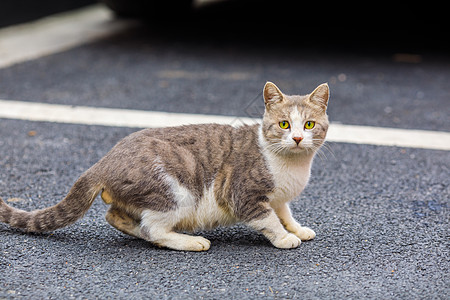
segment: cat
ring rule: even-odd
[[[0,221],[29,232],[41,232],[52,231],[72,224],[84,215],[100,192],[104,203],[111,205],[106,214],[106,222],[124,233],[148,241],[158,246],[182,251],[203,251],[210,249],[210,241],[200,236],[195,236],[185,233],[234,224],[240,222],[260,232],[277,248],[297,248],[302,241],[315,238],[315,232],[310,228],[301,226],[292,216],[288,203],[300,194],[308,183],[312,161],[317,151],[324,142],[329,124],[326,112],[329,98],[329,88],[326,83],[319,85],[312,93],[302,96],[284,95],[274,83],[266,82],[263,91],[265,110],[261,124],[237,126],[211,124],[191,125],[158,129],[145,129],[131,134],[119,142],[100,160],[79,177],[65,198],[54,206],[29,212],[11,207],[0,198]]]

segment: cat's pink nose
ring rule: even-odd
[[[296,143],[298,146],[299,144],[303,139],[302,137],[293,137],[293,139]]]

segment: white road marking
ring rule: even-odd
[[[153,128],[191,124],[209,123],[230,124],[239,124],[242,122],[248,124],[255,123],[259,119],[245,118],[240,118],[229,116],[174,113],[136,110],[107,108],[75,106],[27,102],[0,100],[0,118],[15,119],[34,121],[39,121],[76,124],[141,128],[152,127]]]
[[[139,128],[176,126],[187,124],[215,123],[237,125],[244,123],[249,124],[259,123],[260,119],[225,116],[175,113],[135,110],[76,106],[15,101],[0,100],[0,118],[75,124],[110,126]],[[329,129],[327,141],[335,142],[415,148],[442,150],[450,150],[450,132],[386,128],[367,126],[345,125],[332,123]]]
[[[450,150],[450,132],[433,131],[425,130],[402,129],[367,126],[352,125],[332,124],[327,135],[329,141],[347,143],[402,147],[441,150]]]
[[[114,18],[112,12],[102,5],[98,4],[69,12],[53,15],[36,21],[4,28],[0,30],[0,68],[4,68],[12,65],[44,56],[64,51],[74,47],[110,36],[133,26],[138,23],[133,21]]]
[[[69,12],[55,15],[33,22],[0,29],[0,69],[18,63],[67,50],[74,47],[113,35],[136,25],[137,22],[115,19],[110,11],[102,5],[94,5],[89,7]],[[185,124],[212,123],[229,124],[252,123],[259,122],[258,119],[223,116],[201,115],[146,111],[59,105],[0,100],[0,118],[63,123],[141,128],[173,126]],[[450,150],[450,133],[418,130],[411,130],[335,124],[331,124],[327,140],[336,142],[406,147],[442,150]],[[170,72],[161,75],[169,76],[187,76],[183,73]],[[234,74],[234,78],[248,75]]]

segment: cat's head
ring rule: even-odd
[[[264,88],[265,111],[262,126],[262,136],[264,140],[265,147],[272,152],[282,155],[292,155],[304,153],[312,153],[319,149],[325,139],[329,124],[326,112],[329,96],[329,88],[326,83],[318,86],[312,93],[305,95],[284,95],[277,86],[271,82],[267,82]]]

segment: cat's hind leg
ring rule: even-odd
[[[101,194],[102,200],[107,204],[111,206],[107,212],[105,217],[108,223],[115,228],[120,231],[124,233],[135,237],[140,238],[140,221],[135,219],[122,209],[119,208],[115,203],[115,201],[111,195],[108,191],[104,189]]]
[[[192,235],[178,233],[172,230],[176,224],[176,214],[174,211],[170,212],[159,212],[147,210],[143,214],[141,224],[140,234],[141,238],[149,241],[161,247],[164,247],[176,250],[187,251],[207,251],[210,247],[210,241],[200,236],[190,236]]]
[[[140,223],[129,215],[129,214],[113,205],[109,209],[105,217],[108,223],[115,228],[120,231],[126,234],[139,238],[141,238],[140,233]]]

